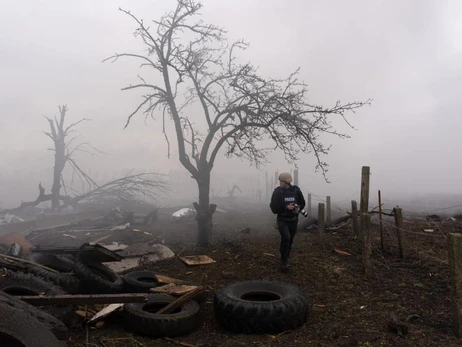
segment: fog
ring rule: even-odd
[[[462,142],[460,116],[462,101],[459,95],[462,78],[462,4],[459,0],[396,1],[363,0],[337,1],[288,0],[284,2],[269,0],[203,0],[203,20],[226,28],[230,40],[245,39],[251,47],[240,56],[259,67],[264,76],[284,77],[300,66],[300,78],[309,84],[311,101],[328,106],[338,101],[359,101],[373,98],[373,103],[347,116],[355,131],[339,121],[333,122],[339,130],[347,132],[352,138],[344,140],[325,135],[322,141],[333,146],[325,160],[329,163],[328,184],[320,172],[315,172],[316,161],[311,154],[301,155],[298,164],[302,190],[321,196],[331,195],[334,203],[359,197],[361,166],[371,166],[371,195],[380,189],[384,197],[396,200],[437,193],[462,196],[460,149]],[[140,114],[124,129],[127,117],[141,101],[141,92],[120,90],[137,80],[139,62],[123,59],[115,63],[102,63],[103,59],[117,52],[143,52],[144,47],[133,35],[136,23],[118,10],[119,6],[146,20],[157,19],[175,6],[174,1],[116,1],[112,0],[48,1],[24,0],[3,3],[0,15],[0,201],[1,207],[13,207],[24,201],[36,199],[38,181],[49,191],[52,179],[53,153],[47,150],[52,144],[43,132],[49,126],[43,115],[52,116],[58,114],[58,105],[67,104],[69,122],[88,117],[91,121],[80,124],[77,129],[82,141],[90,143],[102,153],[96,156],[80,153],[77,158],[81,167],[100,181],[114,177],[130,170],[174,173],[172,196],[162,198],[166,201],[184,199],[193,201],[197,194],[195,184],[178,160],[171,124],[167,129],[171,134],[172,150],[169,159],[160,120],[146,119]],[[265,171],[273,178],[275,171],[291,171],[294,166],[286,162],[282,153],[275,152],[268,158],[270,163],[258,170],[242,160],[219,158],[213,170],[212,186],[216,194],[226,194],[226,190],[236,182],[250,196],[257,186],[264,190]]]

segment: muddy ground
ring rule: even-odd
[[[143,228],[140,232],[125,231],[93,233],[67,232],[77,239],[54,232],[43,236],[35,235],[31,242],[37,245],[75,245],[111,234],[104,242],[162,242],[175,252],[184,255],[207,254],[217,263],[192,267],[186,265],[176,257],[143,267],[177,278],[199,282],[207,287],[208,299],[204,305],[202,328],[188,335],[173,339],[195,346],[209,347],[262,346],[414,346],[461,346],[462,341],[453,336],[450,293],[445,235],[449,232],[462,232],[461,224],[454,222],[433,224],[414,220],[406,220],[404,227],[411,255],[405,261],[399,258],[396,235],[392,227],[393,219],[387,216],[384,222],[385,250],[381,251],[377,220],[373,224],[373,270],[369,277],[363,276],[358,242],[347,227],[324,235],[323,245],[319,244],[316,232],[299,232],[294,243],[291,272],[287,274],[280,273],[278,256],[279,236],[274,226],[274,218],[265,206],[223,206],[227,213],[216,213],[212,247],[201,248],[195,247],[196,233],[194,221],[177,222],[170,219],[172,209],[160,210],[159,220],[155,225]],[[220,328],[214,319],[212,302],[214,291],[236,281],[264,279],[285,281],[297,285],[309,295],[312,305],[308,321],[303,327],[277,336],[230,334]],[[114,315],[101,328],[88,330],[88,341],[99,346],[100,340],[132,336],[144,346],[175,346],[172,342],[161,339],[150,339],[128,333],[122,326],[120,316]],[[402,321],[408,320],[409,333],[402,337],[388,330],[388,323],[393,312]],[[84,327],[74,330],[68,346],[84,346],[86,335]],[[105,346],[138,346],[133,340],[105,341]],[[235,278],[224,278],[223,271],[234,271]],[[339,254],[335,249],[347,252],[352,255]],[[250,233],[240,232],[250,227]],[[434,229],[431,234],[423,229]]]

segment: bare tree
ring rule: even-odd
[[[89,147],[89,143],[80,143],[73,147],[73,142],[78,138],[76,137],[69,138],[69,135],[73,132],[75,127],[80,123],[89,120],[84,118],[69,125],[65,125],[65,119],[68,109],[66,105],[59,106],[60,115],[58,119],[55,115],[54,119],[46,117],[49,123],[50,131],[45,133],[53,142],[54,148],[49,149],[55,152],[53,176],[53,181],[51,191],[51,199],[52,209],[58,209],[60,205],[60,200],[62,200],[60,193],[63,181],[63,171],[67,163],[71,165],[77,173],[80,176],[88,182],[93,184],[94,182],[78,165],[72,157],[75,152],[81,150],[85,150],[84,147]]]
[[[170,141],[164,125],[169,119],[173,121],[178,148],[179,160],[197,182],[199,190],[199,202],[194,204],[197,211],[198,233],[198,244],[209,244],[212,227],[212,216],[217,206],[209,204],[210,176],[218,153],[224,148],[226,157],[235,156],[245,158],[258,167],[265,162],[268,152],[277,149],[283,150],[289,163],[297,160],[299,153],[313,153],[317,160],[317,166],[326,178],[327,164],[322,158],[330,150],[319,141],[319,134],[329,134],[344,138],[350,137],[333,129],[329,116],[339,116],[350,126],[344,115],[348,111],[353,111],[365,105],[370,104],[370,100],[360,102],[336,103],[330,107],[311,104],[307,98],[307,85],[297,79],[298,69],[285,79],[266,78],[259,75],[257,68],[249,63],[241,64],[237,62],[236,52],[248,46],[243,40],[228,45],[224,29],[194,19],[199,13],[202,5],[192,0],[178,0],[175,10],[152,22],[155,28],[151,29],[150,25],[126,10],[120,9],[137,23],[135,34],[147,48],[147,54],[121,53],[105,59],[114,61],[122,57],[137,58],[141,63],[141,68],[147,68],[159,75],[162,82],[156,85],[139,76],[140,82],[122,89],[126,90],[137,89],[144,90],[143,100],[128,117],[126,127],[135,114],[142,112],[147,117],[154,117],[156,109],[162,111],[163,131],[170,151]],[[193,116],[189,106],[195,103],[201,106],[202,117]],[[207,129],[201,128],[200,123],[205,124]],[[265,147],[264,142],[272,144]]]
[[[39,182],[39,195],[34,201],[24,202],[18,207],[6,211],[10,213],[23,210],[25,207],[36,206],[43,202],[51,201],[52,209],[56,210],[70,206],[76,207],[80,202],[103,202],[108,199],[115,199],[120,203],[145,204],[147,199],[151,204],[160,193],[164,193],[168,191],[167,183],[162,179],[162,175],[154,173],[137,173],[129,172],[123,177],[100,184],[94,181],[79,165],[73,156],[78,151],[94,154],[99,152],[88,143],[84,142],[73,144],[78,136],[69,137],[74,131],[76,126],[87,119],[83,118],[76,122],[66,125],[67,105],[59,106],[60,116],[52,118],[46,117],[49,123],[50,131],[44,133],[53,140],[54,147],[49,149],[55,153],[52,188],[50,194],[45,194],[45,189]],[[72,185],[66,185],[63,176],[63,172],[68,165],[80,180],[81,186],[79,190]],[[60,194],[62,188],[65,195]]]

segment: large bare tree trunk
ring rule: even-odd
[[[209,245],[211,239],[213,223],[212,218],[217,206],[214,204],[210,204],[210,170],[204,170],[199,172],[199,176],[197,180],[199,191],[199,203],[193,203],[197,213],[196,219],[198,224],[198,245]]]
[[[65,159],[65,148],[64,141],[59,141],[55,143],[55,164],[53,174],[53,184],[51,190],[52,199],[51,200],[53,210],[58,209],[60,205],[60,200],[61,178],[62,172],[64,169],[66,160]]]

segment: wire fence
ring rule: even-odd
[[[462,233],[462,220],[438,221],[424,220],[412,218],[407,212],[403,212],[403,223],[401,227],[397,227],[393,217],[385,216],[382,219],[384,249],[381,249],[381,242],[379,232],[379,220],[378,215],[374,215],[372,232],[373,238],[372,250],[378,260],[386,266],[399,255],[399,244],[398,231],[402,232],[402,236],[404,240],[404,245],[411,259],[430,264],[446,267],[448,260],[448,249],[447,238],[449,233]]]

